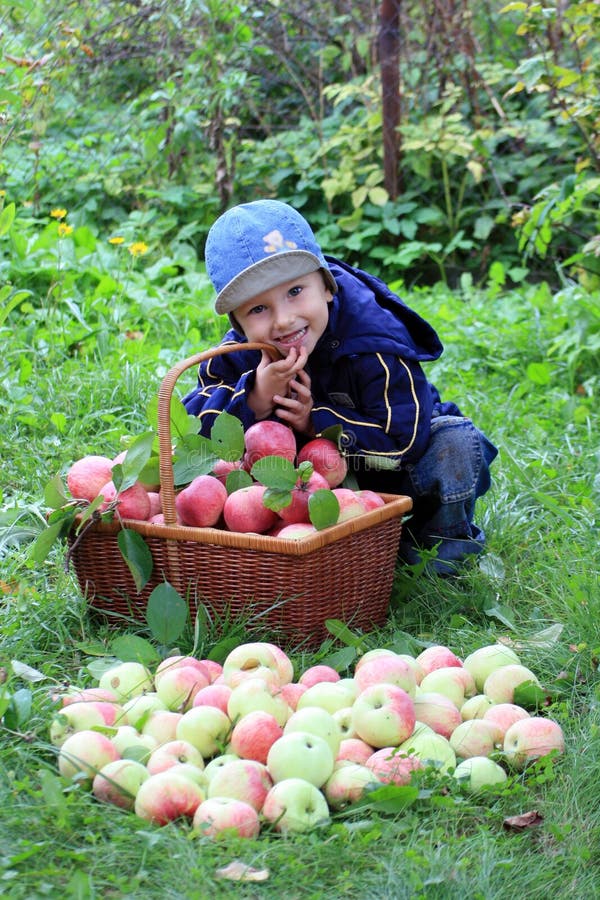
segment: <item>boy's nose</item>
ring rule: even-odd
[[[285,333],[289,331],[295,320],[294,314],[291,308],[287,305],[283,305],[278,307],[275,319],[275,326],[278,331]]]

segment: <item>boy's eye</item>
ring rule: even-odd
[[[288,293],[292,296],[297,296],[302,290],[302,286],[298,285],[291,288]]]
[[[264,305],[260,304],[250,309],[247,314],[250,315],[257,314],[261,312],[266,308]]]

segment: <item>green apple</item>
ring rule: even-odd
[[[276,831],[283,833],[296,833],[307,832],[318,826],[329,824],[329,808],[325,796],[315,785],[301,778],[294,777],[283,780],[272,787],[265,798],[262,813],[265,820],[273,825]]]
[[[147,691],[153,691],[154,687],[152,676],[146,666],[137,662],[121,662],[104,672],[100,678],[99,688],[114,691],[122,702]]]
[[[365,766],[354,763],[349,764],[334,770],[323,786],[323,791],[330,807],[335,810],[340,810],[362,798],[368,789],[380,783],[373,771]]]
[[[375,748],[397,745],[412,734],[416,719],[413,700],[407,692],[394,684],[378,683],[365,688],[353,704],[352,725],[358,736]]]
[[[482,691],[495,703],[512,703],[514,699],[514,693],[517,687],[530,683],[541,686],[537,676],[528,668],[520,664],[509,664],[496,669],[486,678]]]
[[[503,784],[507,779],[507,775],[504,769],[497,763],[488,757],[484,756],[475,756],[463,760],[456,766],[453,775],[469,792],[478,793],[482,790]]]
[[[353,704],[356,694],[354,685],[350,686],[345,681],[339,680],[335,682],[318,682],[305,690],[298,699],[296,709],[300,710],[307,707],[320,707],[331,713]]]
[[[140,733],[132,725],[124,725],[118,727],[115,732],[110,738],[119,753],[121,757],[133,759],[141,763],[145,763],[154,749],[158,746],[157,740],[151,735],[145,735]]]
[[[430,765],[436,767],[440,772],[445,773],[453,770],[456,766],[456,754],[447,739],[431,730],[415,729],[413,735],[399,745],[399,752],[418,757],[424,765]]]
[[[76,702],[63,707],[59,712],[55,714],[50,724],[49,735],[51,743],[59,748],[71,734],[85,730],[89,730],[106,724],[103,715],[94,702]]]
[[[472,719],[460,723],[450,736],[449,742],[457,757],[464,759],[476,756],[489,756],[495,749],[498,742],[502,740],[502,735],[497,726],[482,719]]]
[[[298,710],[291,715],[284,728],[284,734],[299,731],[303,731],[323,738],[328,744],[335,759],[339,750],[342,735],[341,730],[334,716],[321,707],[308,707]]]
[[[498,643],[496,644],[483,646],[474,651],[465,658],[463,664],[473,677],[478,691],[482,692],[486,678],[497,669],[510,664],[519,664],[520,660],[516,652],[507,646]]]
[[[256,811],[260,812],[268,792],[274,783],[267,766],[255,760],[238,759],[231,761],[220,767],[212,774],[208,781],[208,797],[229,797],[244,801],[252,806]]]
[[[334,756],[329,745],[325,739],[309,732],[297,731],[290,731],[273,744],[269,751],[267,759],[267,768],[272,778],[275,783],[291,778],[301,778],[313,784],[318,788],[322,786],[333,771],[334,763]]]
[[[105,765],[119,759],[118,751],[107,736],[99,732],[91,730],[83,730],[70,735],[61,745],[58,757],[58,766],[60,774],[64,777],[70,779],[76,778],[87,784],[91,784],[94,777]]]
[[[141,784],[151,776],[144,765],[132,759],[119,759],[106,764],[94,777],[92,784],[92,791],[97,800],[128,810],[133,810],[136,796]]]
[[[145,722],[151,713],[156,710],[164,710],[167,708],[156,692],[152,691],[144,694],[133,696],[123,704],[123,708],[125,716],[124,723],[133,726],[136,730],[141,731]]]
[[[464,721],[476,718],[483,718],[488,709],[495,705],[493,701],[484,694],[477,694],[465,700],[460,708],[461,716]]]
[[[205,706],[196,706],[184,713],[176,728],[176,739],[187,741],[199,750],[203,758],[207,759],[222,751],[228,739],[231,729],[231,722],[228,716],[221,710],[215,707]]]
[[[227,709],[229,718],[234,723],[250,712],[260,710],[272,714],[280,727],[284,726],[288,718],[290,710],[286,701],[280,693],[273,693],[267,682],[260,678],[248,678],[234,687],[228,700]]]
[[[560,753],[564,752],[565,746],[564,736],[560,725],[552,719],[537,716],[520,719],[509,727],[504,738],[503,750],[506,759],[514,768],[521,769],[530,761],[546,755],[554,750]]]

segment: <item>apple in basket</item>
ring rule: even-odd
[[[326,479],[315,470],[306,481],[300,478],[291,492],[291,502],[286,506],[279,510],[279,516],[286,524],[305,523],[309,522],[309,498],[316,490],[323,489],[329,489],[329,485]]]
[[[294,463],[297,451],[295,434],[290,427],[271,420],[264,420],[254,424],[247,429],[244,436],[245,451],[244,460],[244,468],[250,469],[254,463],[266,456],[280,456]]]
[[[334,488],[340,485],[346,476],[348,467],[345,459],[334,442],[324,438],[316,438],[304,445],[298,455],[298,464],[307,461],[312,463],[314,470],[326,479],[329,487]]]
[[[227,497],[227,490],[223,483],[217,478],[211,475],[199,475],[192,480],[189,485],[177,494],[175,502],[177,514],[183,524],[198,527],[209,527],[215,525],[221,516]]]
[[[224,505],[223,512],[226,526],[231,531],[246,533],[263,533],[272,528],[278,520],[277,513],[265,506],[263,502],[264,493],[268,489],[262,484],[253,484],[233,491],[227,498]]]
[[[101,490],[112,478],[112,471],[113,461],[105,456],[93,455],[88,455],[72,463],[66,474],[67,486],[73,498],[92,501],[100,494]]]

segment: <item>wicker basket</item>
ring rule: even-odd
[[[341,619],[351,627],[367,630],[384,623],[386,619],[403,516],[413,505],[408,497],[382,494],[386,505],[297,541],[262,535],[234,533],[216,528],[200,528],[177,525],[171,449],[170,404],[176,381],[185,370],[217,355],[242,349],[263,349],[263,344],[224,345],[190,357],[169,370],[159,390],[158,423],[161,491],[165,525],[133,520],[93,524],[77,541],[74,532],[70,536],[72,559],[80,587],[92,608],[107,615],[120,614],[143,620],[149,595],[158,584],[168,581],[187,601],[193,617],[202,604],[213,621],[218,623],[249,615],[264,627],[265,632],[292,643],[314,645],[327,636],[326,619]],[[117,536],[121,526],[132,529],[144,537],[153,555],[153,575],[139,594],[118,546]]]

